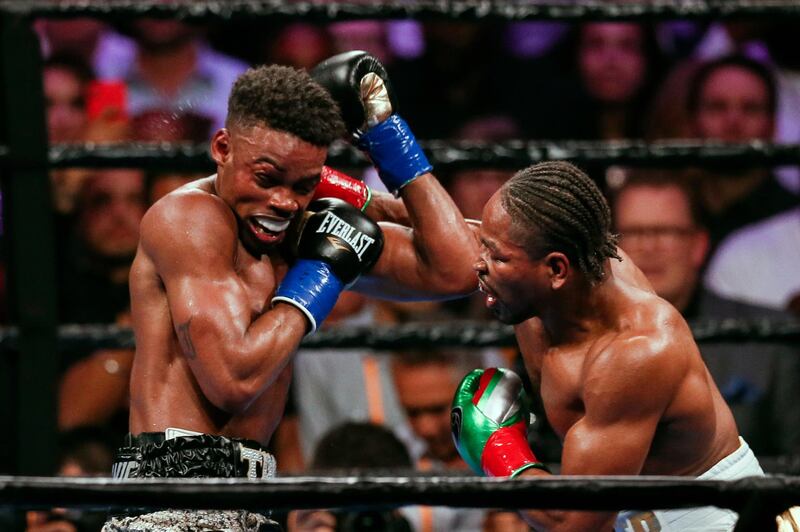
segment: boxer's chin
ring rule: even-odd
[[[535,316],[529,312],[524,312],[518,309],[511,309],[502,304],[496,304],[490,308],[491,311],[496,319],[502,323],[508,325],[517,325]]]
[[[278,239],[274,242],[265,242],[258,239],[251,233],[246,230],[239,230],[239,238],[245,249],[251,254],[256,257],[258,257],[266,254],[279,243],[282,238]]]
[[[515,325],[519,323],[524,320],[518,320],[516,316],[504,305],[498,302],[489,309],[497,320],[504,324],[511,325]]]

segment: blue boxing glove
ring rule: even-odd
[[[359,276],[367,271],[377,262],[383,247],[383,235],[378,225],[354,207],[342,200],[334,198],[325,198],[313,202],[308,209],[296,243],[297,259],[287,273],[272,299],[273,305],[279,302],[291,304],[301,310],[309,320],[309,332],[314,332],[333,308],[341,292],[357,280]]]
[[[401,189],[419,176],[432,171],[431,166],[406,122],[396,114],[397,105],[386,70],[376,58],[364,51],[351,51],[331,57],[318,65],[311,72],[312,77],[329,92],[339,104],[347,127],[354,136],[359,147],[368,153],[388,190],[397,195]]]

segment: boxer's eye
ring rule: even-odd
[[[320,183],[318,178],[313,179],[306,179],[298,182],[293,186],[293,190],[297,193],[303,195],[309,194],[314,191],[315,187]]]
[[[255,176],[257,180],[259,186],[265,188],[269,188],[275,186],[279,184],[278,180],[274,177],[268,174],[262,173],[256,173]]]

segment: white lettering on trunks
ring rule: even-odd
[[[266,452],[245,447],[239,442],[240,461],[246,461],[248,465],[247,478],[251,480],[257,479],[257,466],[261,465],[261,479],[265,479],[274,477],[276,470],[276,465],[275,458],[270,454]]]

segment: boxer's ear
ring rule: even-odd
[[[211,156],[215,163],[219,165],[224,164],[229,159],[231,146],[230,145],[230,134],[227,128],[222,128],[217,131],[212,138],[210,145]]]
[[[564,253],[558,252],[550,252],[544,257],[543,261],[546,267],[552,289],[557,290],[564,286],[571,269],[571,265],[569,259]]]

